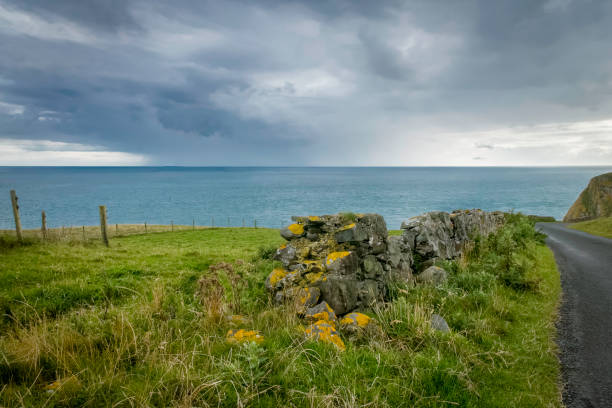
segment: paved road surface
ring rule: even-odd
[[[538,223],[537,227],[548,235],[547,244],[553,251],[560,271],[563,290],[563,299],[558,327],[563,378],[566,385],[563,395],[564,402],[568,408],[581,407],[599,407],[612,408],[612,240],[595,236],[571,229],[560,223]]]

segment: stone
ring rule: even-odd
[[[372,322],[372,319],[368,316],[362,313],[352,312],[343,317],[340,322],[342,328],[351,330],[364,329]]]
[[[450,218],[453,225],[453,238],[455,242],[455,249],[458,256],[461,252],[464,245],[468,242],[474,240],[476,236],[487,236],[496,230],[503,223],[504,215],[500,212],[485,212],[479,209],[472,210],[455,210],[450,214]]]
[[[320,320],[329,322],[335,324],[337,317],[334,311],[327,302],[323,301],[315,306],[307,309],[304,317],[308,320],[315,322]]]
[[[281,285],[281,281],[290,273],[283,268],[275,268],[268,276],[265,282],[265,286],[269,291],[273,291],[279,289]]]
[[[381,264],[374,255],[367,255],[363,261],[363,267],[364,277],[367,279],[374,279],[383,274],[383,268]]]
[[[409,219],[401,224],[402,231],[403,245],[410,248],[413,253],[418,257],[421,269],[427,266],[422,263],[428,260],[447,259],[454,259],[461,255],[464,245],[474,239],[476,235],[486,236],[498,229],[503,224],[505,216],[500,212],[485,212],[478,209],[472,210],[457,210],[450,214],[438,211],[426,213]]]
[[[588,185],[581,193],[576,201],[569,209],[563,220],[565,222],[576,222],[589,220],[601,217],[608,217],[612,216],[612,171],[595,177],[591,179]]]
[[[358,291],[359,281],[350,277],[332,275],[328,275],[326,280],[319,286],[322,294],[321,298],[327,302],[337,314],[342,315],[355,309],[359,304]]]
[[[302,224],[298,223],[294,223],[284,228],[280,231],[281,236],[287,240],[291,240],[299,238],[303,236],[305,232],[304,226]]]
[[[340,330],[347,335],[350,339],[354,339],[362,337],[370,337],[382,333],[382,330],[378,324],[370,317],[362,313],[352,312],[343,317],[340,321]]]
[[[299,313],[304,313],[309,308],[317,304],[321,294],[321,290],[317,287],[289,287],[287,289],[277,292],[275,296],[275,303],[280,304],[288,303],[294,305]]]
[[[291,263],[295,260],[297,255],[296,250],[293,246],[286,244],[282,244],[277,250],[273,258],[281,262],[285,268],[288,268]]]
[[[319,320],[306,328],[304,332],[307,339],[318,341],[326,343],[332,344],[337,347],[340,351],[344,351],[346,347],[339,334],[333,325],[327,321]]]
[[[405,241],[403,236],[391,236],[388,240],[388,262],[390,281],[401,283],[411,283],[413,279],[411,266],[412,264],[412,253],[409,245]]]
[[[409,231],[405,234],[407,240],[414,236],[413,250],[423,258],[430,258],[451,259],[456,255],[453,237],[453,226],[448,213],[436,211],[414,217],[403,223],[401,227],[404,231]]]
[[[358,227],[356,223],[352,223],[348,225],[341,228],[336,232],[334,236],[335,240],[339,243],[352,242],[357,242],[365,240],[368,238],[367,232],[362,228]]]
[[[327,269],[330,273],[341,275],[351,275],[355,274],[359,267],[357,253],[350,251],[336,251],[328,254],[325,261],[325,265]]]
[[[447,323],[445,319],[441,316],[437,314],[433,314],[431,317],[431,327],[435,330],[445,333],[449,333],[450,332],[450,328]]]
[[[232,329],[227,332],[226,337],[226,341],[231,344],[239,344],[249,342],[253,342],[259,344],[264,341],[264,336],[260,332],[255,330],[236,329]]]
[[[448,274],[445,270],[437,266],[431,266],[425,270],[416,277],[417,281],[422,284],[428,284],[437,286],[446,282]]]

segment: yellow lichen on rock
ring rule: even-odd
[[[350,313],[340,320],[341,325],[350,325],[354,324],[362,328],[365,328],[371,322],[371,318],[364,314],[356,312],[352,312],[354,313]]]
[[[293,223],[295,224],[292,224],[287,227],[289,231],[295,235],[302,235],[304,232],[304,226],[301,224]]]
[[[255,330],[233,329],[229,330],[226,336],[226,339],[228,343],[236,344],[248,342],[254,342],[258,344],[262,343],[265,337],[259,332]]]
[[[288,274],[288,272],[282,268],[275,268],[271,273],[269,276],[269,280],[270,284],[274,286],[275,285]]]
[[[281,248],[281,250],[286,248],[287,246],[287,244],[282,244],[279,248],[280,250]]]
[[[323,275],[323,271],[318,271],[320,272],[316,272],[306,273],[305,278],[309,284],[313,284],[320,281],[324,281],[328,279]]]
[[[321,293],[319,288],[315,287],[306,287],[304,288],[300,288],[298,292],[299,293],[298,298],[299,303],[298,305],[298,311],[303,312],[307,308],[314,306],[317,303]]]
[[[346,348],[344,343],[335,328],[330,322],[323,320],[319,320],[311,325],[305,329],[305,334],[307,338],[314,340],[332,344],[336,346],[339,350],[344,351]]]
[[[318,216],[310,216],[307,218],[311,221],[320,221],[320,217]]]
[[[334,326],[335,328],[335,322],[336,316],[334,310],[325,302],[323,302],[322,310],[320,312],[312,314],[312,315],[308,317],[316,321],[324,321],[328,322]]]
[[[349,224],[345,226],[340,228],[338,231],[342,231],[351,229],[356,227],[356,224],[354,223],[350,223],[352,224]]]
[[[348,251],[340,251],[338,252],[333,252],[328,255],[326,259],[326,265],[330,265],[331,264],[335,261],[339,259],[343,258],[347,256],[352,252]]]

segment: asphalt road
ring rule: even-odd
[[[562,373],[565,386],[562,399],[568,408],[581,407],[612,407],[612,240],[595,236],[571,229],[560,223],[538,223],[537,228],[548,235],[547,244],[553,251],[561,274],[563,296],[558,325],[558,342],[561,352]]]

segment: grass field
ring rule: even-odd
[[[553,257],[524,218],[517,218],[495,236],[477,242],[467,257],[445,265],[451,273],[448,284],[437,287],[403,287],[396,289],[392,301],[367,312],[378,321],[385,333],[359,340],[344,339],[348,349],[343,353],[329,345],[305,341],[300,327],[305,323],[284,307],[271,305],[263,281],[275,265],[269,254],[282,241],[277,230],[242,228],[189,230],[125,236],[113,239],[108,249],[95,240],[61,240],[45,243],[32,239],[20,247],[10,238],[0,237],[0,406],[202,406],[455,407],[559,407],[560,403],[554,325],[560,285]],[[228,345],[224,339],[230,323],[213,313],[212,309],[248,316],[248,328],[260,330],[266,338],[262,344]],[[446,317],[452,333],[440,333],[430,328],[429,317],[434,312]],[[221,297],[214,298],[214,289],[221,287]],[[219,282],[220,286],[206,286],[209,281]]]
[[[569,225],[569,227],[578,230],[583,231],[595,235],[602,236],[608,238],[612,238],[612,217],[606,217],[593,220],[576,223]]]

